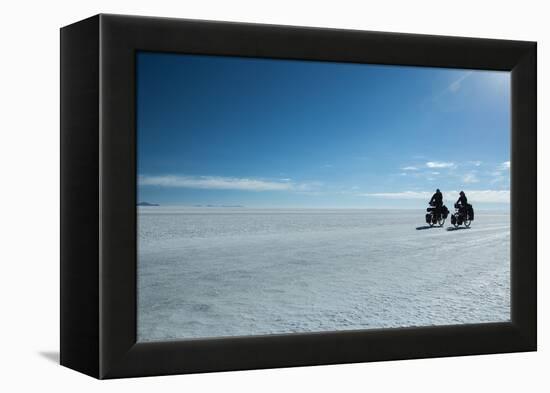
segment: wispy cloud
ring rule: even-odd
[[[462,87],[463,82],[473,74],[473,72],[469,71],[452,81],[442,90],[435,94],[430,98],[432,102],[438,102],[444,97],[449,94],[455,94],[459,92]]]
[[[455,93],[459,91],[460,90],[462,86],[462,82],[472,75],[473,73],[474,72],[470,71],[468,72],[452,82],[448,85],[447,90],[451,92],[451,93]]]
[[[422,191],[423,192],[413,191],[404,191],[400,192],[376,193],[366,193],[360,194],[360,196],[371,197],[383,198],[396,199],[429,199],[433,193],[426,192]]]
[[[157,176],[148,176],[142,175],[138,177],[138,184],[141,186],[153,186],[171,188],[187,188],[202,189],[225,190],[258,191],[306,191],[311,189],[312,184],[302,183],[304,184],[297,184],[290,181],[290,179],[281,179],[278,181],[269,181],[260,179],[208,176],[177,176],[173,175]]]
[[[469,202],[476,203],[509,203],[510,199],[510,195],[509,190],[465,190]],[[361,196],[370,197],[394,199],[407,200],[429,200],[433,193],[426,191],[401,191],[403,192],[379,193],[370,193],[360,194]],[[446,197],[450,196],[458,198],[458,191],[454,190],[450,191],[442,191]]]
[[[451,162],[444,162],[434,161],[430,161],[425,163],[426,167],[431,168],[451,168],[455,167],[455,163]]]
[[[418,169],[418,167],[412,166],[404,166],[406,167],[402,167],[401,170],[406,171],[417,171]]]
[[[509,179],[510,161],[506,161],[497,165],[495,170],[487,172],[486,171],[486,175],[491,176],[490,184],[499,184],[504,185],[509,184]]]
[[[468,163],[477,167],[482,166],[480,165],[484,162],[480,161],[469,161]]]
[[[479,180],[475,173],[467,173],[463,178],[463,182],[467,184],[475,183],[479,182]]]
[[[498,171],[491,173],[492,179],[490,180],[490,184],[509,184],[509,177],[507,173],[506,174],[502,172]]]

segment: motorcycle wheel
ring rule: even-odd
[[[439,227],[442,227],[443,226],[445,222],[445,218],[441,217],[438,221]]]
[[[471,224],[471,220],[467,219],[468,220],[464,220],[464,223],[465,227],[469,228]]]

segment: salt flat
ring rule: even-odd
[[[449,220],[443,228],[424,229],[423,210],[285,209],[140,207],[138,211],[138,341],[148,341],[208,337],[251,335],[455,324],[508,321],[510,317],[510,233],[509,213],[479,211],[470,229],[450,230]]]

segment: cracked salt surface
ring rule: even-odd
[[[510,214],[499,212],[478,212],[470,229],[451,231],[448,226],[422,230],[424,210],[402,210],[190,208],[140,207],[138,213],[138,341],[145,341],[213,337],[457,324],[510,321]]]

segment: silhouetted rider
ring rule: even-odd
[[[433,195],[429,203],[430,205],[435,207],[437,209],[441,208],[443,204],[443,196],[439,189],[437,189],[435,193]]]
[[[457,206],[461,212],[465,213],[468,205],[467,198],[464,192],[465,191],[460,191],[459,195],[460,195],[456,203],[455,204],[456,208]]]

